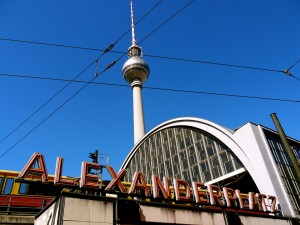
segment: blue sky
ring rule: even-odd
[[[145,60],[149,63],[151,74],[144,87],[165,88],[295,100],[300,100],[299,90],[300,81],[282,73],[155,58],[148,55],[198,60],[280,70],[285,70],[299,60],[300,38],[300,2],[296,0],[281,1],[277,0],[227,1],[216,0],[208,1],[196,0],[141,43]],[[39,152],[45,155],[48,172],[54,173],[56,156],[65,157],[64,174],[72,176],[80,176],[81,161],[89,161],[88,153],[98,149],[101,153],[110,155],[110,164],[117,170],[133,146],[132,93],[130,87],[124,87],[90,84],[82,91],[0,159],[0,168],[20,171],[34,152]],[[32,41],[104,49],[123,35],[130,27],[130,15],[129,0],[91,1],[17,1],[0,0],[0,38]],[[261,124],[274,129],[270,114],[276,112],[287,135],[300,139],[300,123],[299,118],[300,102],[285,102],[154,90],[143,88],[143,95],[146,126],[147,132],[164,121],[178,117],[193,116],[209,120],[231,129],[235,129],[250,121],[257,124]],[[0,40],[0,74],[13,74],[68,79],[72,79],[98,57],[102,52],[22,43]],[[66,82],[9,77],[0,75],[0,139],[6,136],[39,107],[64,86]],[[0,144],[0,154],[4,153],[85,84],[73,83],[18,130]],[[186,0],[164,0],[141,22],[136,26],[136,37],[139,42],[190,1]],[[122,66],[128,56],[124,56],[110,69],[94,81],[115,84],[126,84],[121,72]],[[160,1],[156,0],[134,0],[135,21],[142,17]],[[99,59],[99,72],[122,55],[110,52]],[[131,43],[130,32],[114,46],[114,51],[126,52]],[[95,64],[77,79],[87,81],[93,78],[95,71]],[[291,72],[300,79],[300,63],[293,67]]]

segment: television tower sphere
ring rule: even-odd
[[[122,70],[123,76],[127,82],[131,83],[136,79],[140,80],[143,84],[145,80],[146,81],[150,73],[150,70],[148,65],[147,62],[142,59],[142,51],[140,47],[136,45],[134,45],[129,48],[128,53],[129,58],[124,64]]]

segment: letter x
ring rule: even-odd
[[[122,193],[126,193],[125,187],[123,185],[120,180],[124,175],[125,175],[126,171],[127,170],[123,169],[118,173],[118,176],[112,167],[110,166],[108,166],[106,167],[108,171],[113,179],[111,181],[107,186],[105,189],[107,191],[113,190],[111,189],[117,184],[119,189]]]

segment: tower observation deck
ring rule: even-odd
[[[128,52],[129,59],[124,63],[122,70],[123,76],[126,81],[131,84],[131,86],[133,93],[133,107],[134,129],[134,143],[136,144],[145,134],[145,127],[143,107],[142,94],[142,87],[143,83],[147,80],[150,73],[149,67],[146,61],[142,60],[142,49],[136,44],[135,33],[134,16],[133,11],[132,0],[130,1],[131,11],[131,17],[132,39],[132,45],[129,47]]]

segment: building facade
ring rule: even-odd
[[[151,175],[157,175],[161,180],[165,176],[185,180],[191,184],[192,181],[199,181],[206,185],[211,184],[239,189],[244,193],[252,192],[261,193],[265,193],[276,196],[278,200],[278,205],[277,207],[281,209],[284,216],[293,217],[299,217],[300,213],[300,197],[299,181],[297,181],[291,169],[291,163],[283,147],[277,132],[263,126],[249,123],[235,130],[230,130],[210,121],[197,118],[186,117],[171,120],[161,124],[150,131],[135,146],[130,152],[124,162],[121,168],[127,170],[125,180],[130,182],[135,171],[140,171],[144,174],[147,183],[151,183]],[[288,138],[289,143],[299,163],[300,157],[300,142],[292,138]]]
[[[294,225],[299,224],[294,220],[289,218],[238,213],[225,211],[207,210],[200,208],[192,208],[188,207],[155,203],[143,201],[121,199],[119,198],[110,198],[99,196],[92,196],[69,193],[62,193],[59,198],[55,199],[48,207],[42,210],[35,218],[34,225],[42,225],[55,224],[62,225],[79,224],[77,225],[93,224],[118,225],[116,224],[136,225],[147,224],[151,225],[155,224],[202,225],[241,225],[245,224],[250,225],[264,224],[281,225]]]

